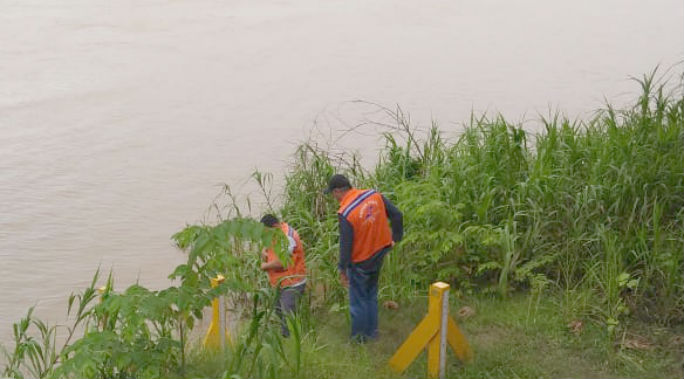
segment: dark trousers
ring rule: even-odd
[[[354,264],[348,269],[347,274],[349,281],[349,290],[351,325],[351,338],[363,342],[369,339],[374,339],[378,337],[378,282],[384,256],[390,249],[385,249],[366,261]]]
[[[291,287],[286,287],[281,289],[276,300],[276,304],[275,311],[281,321],[281,332],[284,337],[289,337],[290,333],[287,324],[287,317],[294,314],[300,299],[305,290],[306,284],[301,284]]]

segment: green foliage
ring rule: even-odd
[[[513,290],[531,288],[541,282],[553,284],[547,288],[586,295],[591,304],[566,312],[613,324],[630,315],[664,323],[684,321],[684,283],[682,277],[684,238],[684,100],[678,95],[668,96],[665,83],[658,82],[654,72],[638,81],[643,92],[633,107],[620,111],[608,106],[588,122],[571,122],[558,116],[544,120],[545,132],[533,136],[501,119],[474,118],[455,142],[444,140],[435,124],[422,140],[400,109],[394,112],[384,109],[398,125],[385,134],[386,143],[374,172],[368,173],[356,166],[357,159],[338,159],[310,144],[300,148],[294,168],[288,176],[282,211],[286,218],[296,220],[295,226],[306,230],[304,241],[311,244],[313,279],[330,287],[327,299],[334,304],[342,293],[335,284],[336,234],[334,207],[319,192],[332,172],[346,172],[358,187],[372,186],[382,191],[405,212],[405,239],[386,259],[381,293],[393,298],[406,298],[435,280],[447,280],[461,292],[494,291],[505,297]],[[623,274],[639,283],[632,288],[620,286],[617,279]]]
[[[230,292],[253,297],[255,313],[253,319],[256,328],[271,318],[257,317],[257,306],[272,309],[273,299],[260,301],[261,280],[254,275],[262,247],[272,246],[283,261],[287,261],[285,236],[280,232],[249,219],[232,219],[213,226],[190,226],[172,236],[180,248],[188,251],[187,263],[177,266],[170,278],[179,280],[181,285],[154,292],[135,283],[120,293],[115,292],[111,274],[104,286],[98,291],[95,286],[99,278],[99,272],[95,274],[90,286],[80,293],[71,295],[68,302],[68,312],[75,310],[73,324],[67,328],[68,336],[62,348],[55,346],[57,326],[49,326],[32,316],[32,308],[26,317],[14,325],[15,350],[5,354],[8,361],[2,375],[22,378],[25,372],[36,378],[55,377],[130,378],[185,377],[187,367],[188,335],[213,298]],[[222,274],[226,279],[221,285],[211,289],[210,279]],[[38,332],[39,338],[33,337],[29,330],[32,325]],[[72,338],[80,330],[83,335],[71,343]],[[100,301],[94,301],[99,293]]]

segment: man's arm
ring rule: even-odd
[[[265,270],[264,271],[273,269],[277,270],[281,270],[285,268],[283,266],[281,263],[278,259],[273,260],[273,261],[261,264],[261,270]]]
[[[261,270],[265,271],[273,269],[277,270],[281,270],[284,268],[282,264],[277,258],[277,257],[273,260],[269,262],[268,259],[269,255],[267,249],[263,249],[261,255],[262,262],[260,266]]]
[[[403,237],[403,215],[395,205],[382,194],[382,198],[385,206],[386,212],[391,224],[392,234],[392,238],[393,242],[397,243],[401,241]]]
[[[353,240],[353,229],[351,225],[342,215],[338,215],[339,223],[340,236],[339,247],[339,257],[338,268],[342,274],[346,274],[346,269],[350,266],[351,262],[351,255]]]

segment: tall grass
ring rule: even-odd
[[[301,145],[295,158],[295,164],[287,178],[282,215],[302,231],[317,279],[329,285],[335,277],[336,233],[335,206],[320,193],[328,177],[336,171],[346,172],[357,186],[372,186],[381,190],[405,212],[406,239],[388,256],[383,274],[383,295],[405,298],[434,280],[449,280],[460,292],[495,292],[505,297],[510,291],[529,289],[535,280],[554,284],[553,288],[568,296],[563,305],[568,315],[593,318],[612,328],[628,315],[668,323],[684,320],[684,286],[682,278],[684,239],[684,104],[680,95],[667,96],[665,83],[658,83],[655,71],[637,81],[643,91],[633,106],[621,111],[608,106],[587,122],[572,122],[559,116],[544,121],[544,131],[534,136],[500,118],[473,118],[458,140],[446,141],[435,124],[421,140],[400,111],[392,113],[397,126],[385,135],[386,145],[373,172],[365,172],[354,159],[338,160],[311,144]],[[571,301],[572,294],[584,294],[590,304]],[[333,298],[342,294],[332,290]]]

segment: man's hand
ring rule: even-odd
[[[343,287],[348,288],[349,286],[349,280],[345,272],[340,272],[340,283],[341,283]]]
[[[277,272],[282,272],[286,270],[279,260],[276,259],[269,262],[267,262],[261,263],[260,268],[262,271],[274,270]]]
[[[268,260],[268,251],[266,249],[262,249],[261,256],[261,260],[265,262]]]

